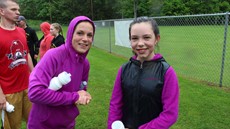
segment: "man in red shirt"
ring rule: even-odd
[[[32,71],[33,67],[32,61],[28,49],[25,31],[21,28],[17,27],[15,24],[20,14],[19,10],[19,6],[16,0],[0,0],[0,18],[1,16],[0,25],[0,35],[5,38],[0,38],[0,109],[4,115],[2,122],[5,129],[19,129],[21,125],[22,117],[27,121],[29,113],[31,107],[31,103],[28,99],[27,92],[30,72]],[[8,102],[14,106],[14,112],[9,112],[5,111],[6,107],[6,102]]]

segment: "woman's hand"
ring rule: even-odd
[[[79,94],[79,98],[75,103],[75,105],[80,105],[78,104],[82,105],[86,105],[89,104],[92,98],[90,94],[84,90],[81,90],[77,92]]]

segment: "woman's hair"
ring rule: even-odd
[[[95,26],[93,22],[88,20],[81,20],[75,25],[74,29],[75,31],[75,29],[79,23],[84,22],[88,22],[92,25],[93,29],[93,34],[95,34]]]
[[[54,23],[50,24],[57,30],[58,30],[59,34],[63,35],[63,31],[61,25],[58,23]]]
[[[129,39],[131,39],[131,29],[133,25],[138,23],[149,22],[151,24],[153,32],[154,32],[155,36],[161,35],[160,34],[157,22],[153,19],[152,18],[144,17],[139,17],[135,19],[131,22],[131,23],[129,27]]]

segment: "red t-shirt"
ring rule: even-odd
[[[4,94],[11,94],[17,92],[19,92],[28,88],[29,80],[29,76],[28,57],[28,48],[27,44],[25,31],[21,28],[18,28],[18,27],[14,30],[5,30],[0,27],[0,36],[1,34],[0,43],[0,85],[2,89]]]

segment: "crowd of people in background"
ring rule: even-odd
[[[26,33],[27,43],[29,50],[33,63],[34,66],[36,66],[38,58],[38,57],[42,58],[45,53],[51,48],[55,48],[60,46],[65,43],[65,39],[63,35],[62,26],[58,23],[54,23],[50,24],[49,22],[44,22],[40,24],[40,28],[43,34],[39,41],[35,30],[29,26],[27,22],[25,17],[21,15],[21,17],[20,15],[17,22],[16,20],[16,25],[24,29]]]
[[[26,120],[27,128],[32,129],[44,128],[42,129],[55,129],[64,128],[71,129],[76,127],[76,118],[80,113],[77,105],[88,105],[91,101],[92,97],[88,91],[87,93],[90,64],[87,58],[88,53],[92,45],[95,33],[95,26],[93,21],[89,18],[85,16],[77,16],[70,21],[65,39],[63,35],[62,26],[58,23],[41,22],[40,27],[43,36],[39,39],[34,29],[29,26],[25,17],[19,14],[20,7],[16,0],[0,0],[0,64],[0,104],[2,124],[2,128],[7,129],[17,129],[21,128],[21,121]],[[110,102],[107,128],[111,129],[114,121],[121,121],[126,129],[147,129],[151,128],[158,129],[167,129],[175,123],[178,117],[179,97],[179,89],[178,80],[175,71],[166,61],[161,54],[154,52],[160,39],[159,29],[156,21],[147,17],[140,17],[135,19],[130,25],[129,30],[129,40],[134,54],[127,63],[123,64],[119,69],[115,82]],[[64,72],[66,72],[70,78],[69,82],[64,84],[67,86],[61,87],[66,78],[64,77],[60,80],[56,80],[54,85],[60,88],[57,90],[50,89],[50,81]],[[14,105],[13,112],[6,112],[9,104]],[[84,87],[80,87],[84,83]]]
[[[65,43],[65,39],[63,35],[62,26],[58,23],[54,23],[50,24],[49,22],[42,22],[40,25],[40,30],[41,30],[43,34],[39,41],[35,30],[30,27],[26,21],[26,18],[23,16],[19,16],[18,20],[16,23],[17,26],[22,28],[25,30],[27,39],[27,43],[29,48],[29,50],[33,63],[34,66],[36,66],[38,58],[38,56],[40,60],[49,49],[58,47]]]

